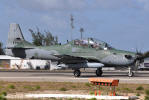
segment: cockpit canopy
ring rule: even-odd
[[[107,43],[94,38],[89,38],[87,39],[79,39],[81,40],[78,39],[74,40],[74,45],[78,45],[84,47],[89,47],[99,49],[107,50],[108,49],[112,49],[112,47],[108,44]]]

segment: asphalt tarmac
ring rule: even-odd
[[[25,82],[23,81],[32,82],[88,82],[88,78],[90,78],[94,77],[98,78],[99,77],[96,77],[95,73],[91,72],[82,72],[81,76],[76,78],[77,77],[74,77],[72,72],[67,72],[59,71],[61,72],[55,71],[57,72],[43,71],[0,71],[0,81],[17,82]],[[119,79],[120,81],[120,83],[127,83],[144,84],[149,84],[149,71],[142,71],[136,72],[134,77],[128,77],[126,71],[104,71],[103,76],[99,78],[105,78]]]

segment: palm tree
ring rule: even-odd
[[[83,38],[83,34],[81,34],[85,31],[84,30],[83,28],[80,28],[81,38],[82,39]]]

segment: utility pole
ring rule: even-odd
[[[81,34],[85,31],[84,30],[83,28],[80,28],[81,37],[81,41],[83,38],[83,34]]]
[[[73,33],[74,25],[73,26],[74,20],[73,15],[70,15],[70,19],[71,23],[70,22],[71,30],[71,40],[72,42],[72,37]]]

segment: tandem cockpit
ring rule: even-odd
[[[89,38],[87,39],[78,39],[74,40],[74,45],[82,46],[83,47],[87,47],[94,48],[98,50],[99,49],[100,50],[104,50],[115,49],[107,43],[97,39],[93,38]]]

